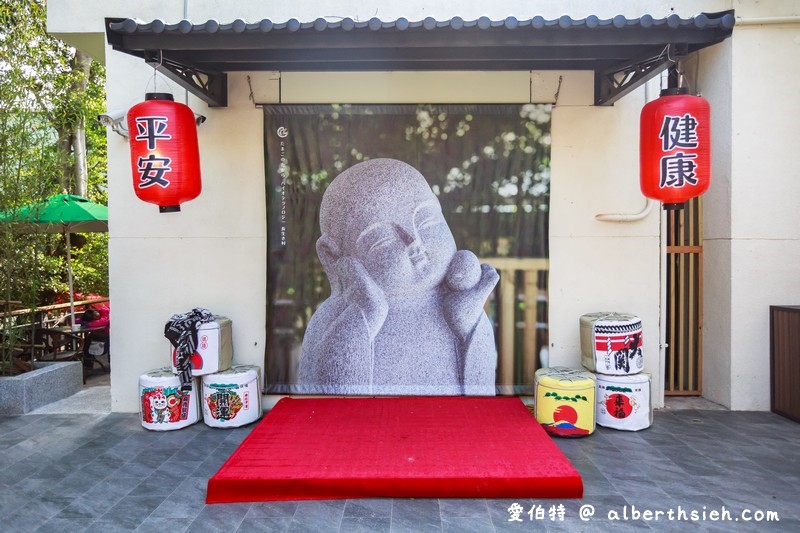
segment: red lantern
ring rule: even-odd
[[[171,93],[147,93],[144,101],[132,107],[127,114],[134,189],[138,197],[145,202],[157,204],[161,213],[180,211],[180,204],[196,198],[201,193],[201,180],[197,132],[194,114],[188,106],[174,102]]]
[[[640,116],[640,185],[642,193],[649,198],[663,202],[665,208],[680,208],[684,202],[705,192],[709,188],[711,163],[710,156],[710,110],[708,102],[701,97],[689,95],[687,88],[663,90],[658,99],[645,105]]]

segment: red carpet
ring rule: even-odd
[[[581,477],[518,398],[405,397],[401,398],[358,398],[282,399],[251,433],[208,483],[207,503],[375,497],[532,498],[575,498],[583,496]]]

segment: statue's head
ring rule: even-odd
[[[390,159],[374,159],[354,165],[335,178],[326,191],[321,204],[320,221],[322,235],[317,244],[317,252],[329,278],[333,276],[335,263],[342,257],[352,257],[361,262],[376,283],[389,298],[415,294],[432,289],[441,283],[456,250],[455,242],[442,213],[440,204],[425,179],[416,169],[401,161]]]

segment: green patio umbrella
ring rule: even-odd
[[[43,202],[27,205],[14,210],[0,212],[0,223],[9,223],[33,233],[64,233],[66,241],[68,278],[70,305],[71,325],[75,327],[73,277],[71,264],[70,233],[99,232],[108,232],[108,207],[96,204],[82,197],[68,194],[61,194],[50,197]]]

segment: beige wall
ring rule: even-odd
[[[135,411],[138,407],[138,377],[147,370],[166,365],[169,345],[163,335],[163,326],[172,313],[187,311],[195,307],[204,307],[233,319],[234,361],[263,366],[265,340],[266,250],[265,201],[263,165],[262,116],[250,101],[244,74],[231,76],[229,106],[224,109],[210,109],[192,97],[189,102],[194,111],[207,115],[207,121],[198,129],[201,157],[203,192],[198,198],[182,205],[180,213],[159,214],[157,206],[140,201],[135,196],[131,181],[128,143],[122,137],[109,133],[110,289],[113,306],[112,343],[114,347],[114,363],[112,367],[112,408],[116,411]],[[123,54],[109,54],[107,65],[109,109],[126,108],[142,99],[146,86],[152,79],[152,70],[141,62]],[[261,91],[277,94],[277,84],[260,72],[256,77]],[[183,101],[184,92],[173,86],[176,100]]]
[[[731,375],[731,278],[729,274],[731,265],[730,239],[731,235],[731,153],[732,145],[731,114],[731,39],[699,54],[699,65],[693,63],[691,67],[702,66],[696,86],[709,101],[712,111],[712,184],[703,200],[704,275],[703,279],[704,301],[703,328],[703,361],[702,384],[704,396],[717,403],[730,407]]]
[[[714,132],[713,184],[706,198],[704,378],[706,396],[737,409],[768,409],[768,304],[798,304],[800,292],[795,266],[800,258],[800,219],[794,215],[800,184],[791,153],[799,113],[798,30],[798,25],[737,26],[732,39],[703,53],[699,68],[700,89],[711,102]],[[209,119],[200,129],[204,192],[177,214],[159,214],[156,207],[136,200],[131,185],[127,143],[119,136],[109,135],[111,297],[114,303],[113,409],[121,412],[137,409],[137,377],[144,371],[165,364],[167,344],[161,333],[169,314],[201,305],[233,318],[235,359],[247,363],[262,364],[265,335],[265,206],[261,112],[250,103],[245,73],[229,76],[230,103],[227,109],[210,109],[192,97],[190,105]],[[578,316],[590,311],[617,310],[638,314],[645,321],[645,367],[655,375],[656,405],[662,404],[661,305],[662,284],[661,213],[655,209],[643,221],[627,224],[596,222],[594,215],[601,212],[638,212],[645,203],[638,191],[637,152],[638,112],[645,100],[643,89],[628,95],[611,108],[591,107],[592,81],[589,73],[568,72],[553,117],[550,286],[551,364],[579,365]],[[614,15],[668,15],[673,7],[682,16],[734,7],[740,17],[796,16],[800,4],[787,0],[764,3],[753,0],[568,2],[518,1],[367,2],[354,0],[277,2],[189,0],[188,16],[196,21],[269,18],[311,20],[321,15],[394,18],[504,17]],[[361,101],[528,102],[530,73],[473,73],[371,73],[367,75],[283,74],[283,102]],[[175,21],[183,18],[183,1],[49,0],[49,30],[107,59],[109,108],[126,108],[140,100],[153,72],[140,61],[104,46],[103,16],[118,16]],[[257,102],[277,102],[277,73],[250,73]],[[556,73],[533,73],[535,101],[553,101]]]
[[[800,198],[800,171],[795,156],[797,152],[797,131],[800,113],[800,21],[785,25],[745,26],[735,29],[732,45],[731,212],[730,270],[731,274],[731,409],[769,409],[769,305],[797,305],[800,301],[800,218],[797,211]]]
[[[644,91],[636,91],[612,107],[574,106],[556,106],[553,113],[550,242],[550,364],[580,367],[579,316],[589,312],[613,311],[637,314],[643,321],[645,371],[652,373],[655,405],[663,403],[663,365],[660,348],[659,314],[660,274],[660,212],[655,208],[644,220],[630,223],[599,222],[593,217],[599,213],[637,213],[643,209],[645,200],[639,191],[638,172],[638,130],[639,112],[644,102]]]
[[[698,89],[712,103],[713,141],[713,182],[704,200],[704,266],[703,393],[707,398],[737,410],[769,410],[769,305],[796,305],[800,298],[797,263],[800,258],[800,219],[797,215],[796,199],[800,198],[800,172],[794,160],[792,141],[800,115],[800,64],[796,61],[800,53],[800,5],[796,2],[774,2],[763,4],[736,1],[737,15],[745,18],[735,27],[733,38],[700,54]],[[691,73],[697,65],[690,64],[687,70]]]

